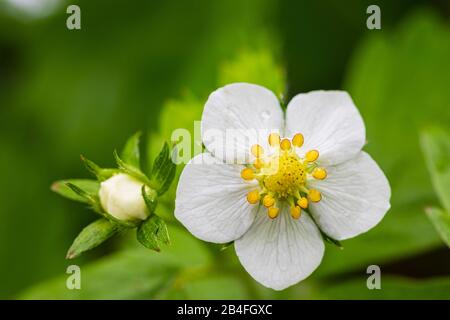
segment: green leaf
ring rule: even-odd
[[[119,156],[116,150],[114,152],[114,157],[120,170],[129,175],[152,187],[155,185],[148,179],[146,175],[137,168],[124,162]]]
[[[71,179],[67,180],[62,180],[54,182],[51,186],[51,190],[69,199],[85,203],[91,203],[86,197],[81,195],[77,192],[72,189],[68,184],[75,186],[79,189],[84,190],[88,194],[93,195],[98,193],[100,186],[99,182],[94,180],[84,179]]]
[[[449,133],[438,127],[434,127],[422,132],[421,138],[421,144],[431,178],[434,188],[442,204],[448,213],[450,210],[450,137]]]
[[[450,246],[450,213],[447,211],[442,210],[437,208],[427,208],[426,211],[427,215],[435,227],[442,239],[447,245],[449,248]]]
[[[138,227],[137,232],[137,238],[140,243],[149,249],[154,250],[159,252],[161,243],[166,245],[170,243],[169,236],[166,224],[164,220],[155,215],[152,215]]]
[[[151,175],[151,180],[156,187],[155,188],[160,196],[164,194],[170,186],[175,177],[176,167],[175,163],[173,162],[169,146],[167,142],[165,142],[159,154],[154,161],[152,168]]]
[[[72,259],[77,257],[81,254],[87,251],[96,247],[108,239],[121,229],[115,224],[104,218],[101,219],[97,220],[84,228],[76,238],[68,251],[66,258],[68,259]]]
[[[133,136],[128,139],[121,153],[121,159],[126,163],[139,169],[140,167],[140,154],[139,145],[142,132],[138,131],[140,132],[135,133]]]
[[[155,210],[157,205],[157,192],[147,186],[143,185],[142,188],[142,195],[143,197],[150,214],[154,213]]]
[[[23,299],[146,299],[155,298],[175,282],[176,278],[189,269],[198,269],[208,265],[212,262],[212,258],[204,243],[194,238],[188,233],[180,228],[174,227],[170,231],[174,243],[163,251],[157,254],[137,244],[134,238],[129,242],[129,247],[95,261],[81,265],[82,290],[67,290],[66,283],[68,275],[61,271],[61,275],[36,285],[23,292],[18,298]]]
[[[103,181],[106,180],[111,177],[115,174],[119,172],[117,169],[113,169],[107,168],[105,169],[100,167],[92,161],[86,158],[82,155],[80,157],[84,164],[87,169],[96,176],[99,181]]]

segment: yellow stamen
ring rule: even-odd
[[[278,133],[271,133],[268,138],[269,145],[273,147],[279,146],[280,144],[280,137]]]
[[[262,160],[258,158],[254,161],[253,165],[255,168],[259,170],[260,169],[261,169],[264,164]]]
[[[264,150],[263,147],[257,144],[256,144],[251,147],[251,152],[254,156],[258,158],[259,157],[263,155],[264,154]]]
[[[270,207],[268,210],[268,216],[272,219],[274,219],[278,216],[279,212],[279,208],[275,207]]]
[[[254,191],[250,191],[247,195],[247,201],[251,204],[255,204],[259,202],[260,198],[260,194],[258,190],[252,190]]]
[[[303,197],[301,197],[297,202],[297,203],[301,208],[306,209],[308,206],[308,202],[307,198]]]
[[[252,169],[248,168],[244,168],[241,172],[241,177],[245,180],[253,180],[254,178],[254,173]]]
[[[275,199],[270,195],[266,195],[263,199],[263,205],[268,208],[273,206],[275,203]]]
[[[326,178],[327,176],[327,171],[323,168],[318,167],[313,170],[312,175],[315,179],[322,180]]]
[[[275,219],[280,213],[280,209],[276,207],[280,201],[290,203],[290,213],[293,219],[299,219],[302,214],[302,210],[306,210],[311,202],[321,202],[322,196],[318,190],[308,188],[308,180],[313,178],[320,180],[327,178],[327,173],[326,169],[318,166],[316,161],[319,157],[319,150],[310,150],[302,157],[296,153],[296,148],[301,148],[304,144],[304,137],[301,133],[297,133],[290,139],[285,138],[281,139],[279,133],[271,132],[268,137],[269,149],[275,148],[274,153],[270,152],[266,155],[263,147],[259,144],[255,144],[251,146],[251,152],[255,157],[251,166],[243,167],[241,174],[242,179],[247,180],[251,180],[256,179],[259,185],[256,190],[252,190],[247,193],[247,201],[251,204],[261,204],[268,208],[268,215],[271,219]]]
[[[300,218],[301,214],[301,208],[298,206],[292,206],[290,212],[291,210],[291,214],[292,218],[296,219]]]
[[[291,146],[291,142],[287,139],[283,139],[281,142],[281,149],[285,151],[290,150]]]
[[[304,142],[304,138],[302,134],[301,133],[297,133],[297,135],[296,133],[292,139],[292,143],[295,147],[299,147],[298,148],[302,146]]]
[[[321,194],[318,190],[314,189],[310,189],[308,195],[309,199],[313,202],[319,202],[321,199]]]
[[[317,160],[319,156],[319,152],[316,150],[311,150],[306,153],[305,157],[308,162],[313,162]]]

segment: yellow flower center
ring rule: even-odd
[[[308,187],[308,180],[313,179],[322,180],[327,178],[327,171],[316,164],[319,154],[318,150],[309,150],[302,159],[297,153],[296,149],[302,147],[304,140],[303,135],[299,133],[295,134],[291,141],[285,138],[281,139],[277,133],[271,133],[268,138],[269,145],[273,152],[266,152],[261,145],[253,145],[250,151],[256,158],[252,164],[242,170],[241,175],[244,180],[250,180],[257,179],[259,183],[258,189],[251,190],[247,196],[247,201],[251,204],[257,204],[262,203],[268,210],[268,215],[271,219],[275,219],[279,213],[279,201],[287,201],[291,208],[290,212],[293,219],[300,219],[302,209],[307,209],[309,202],[315,203],[321,201],[322,197],[320,191]]]
[[[289,196],[294,196],[301,186],[304,186],[306,178],[306,167],[300,160],[296,154],[282,152],[280,156],[276,155],[269,163],[270,166],[266,172],[270,173],[263,178],[263,184],[269,193],[275,194],[281,198],[285,198]]]

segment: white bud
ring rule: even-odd
[[[119,220],[139,219],[144,220],[147,218],[149,213],[142,195],[141,191],[143,183],[127,174],[120,173],[115,175],[101,183],[99,194],[101,205],[105,211]]]

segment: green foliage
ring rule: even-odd
[[[3,196],[0,214],[0,260],[9,262],[0,264],[0,298],[7,298],[31,284],[50,278],[67,266],[64,255],[76,232],[91,221],[84,206],[73,204],[52,194],[45,186],[61,177],[87,177],[76,157],[82,150],[97,162],[109,167],[114,165],[109,154],[116,144],[138,128],[157,136],[159,126],[158,114],[163,113],[166,99],[175,96],[188,86],[199,100],[200,115],[205,96],[213,89],[217,74],[217,63],[231,57],[242,47],[251,48],[266,44],[266,31],[272,29],[277,5],[273,0],[169,2],[140,1],[136,4],[141,10],[125,4],[112,7],[104,15],[104,8],[110,3],[104,0],[94,1],[80,0],[78,5],[89,13],[88,32],[69,33],[60,25],[67,17],[65,10],[57,10],[42,19],[22,21],[8,11],[0,11],[0,45],[2,49],[0,91],[2,106],[0,110],[0,144],[2,148],[0,163],[4,170],[0,184]],[[112,241],[79,260],[93,260],[115,249],[122,241]],[[160,136],[152,148],[156,150],[152,159],[157,155],[164,140],[171,136]],[[173,213],[166,203],[159,202],[158,213]],[[173,184],[163,196],[167,201],[177,185]],[[176,123],[183,113],[178,112],[171,120]],[[118,22],[109,26],[106,34],[104,28],[111,21]],[[271,40],[269,49],[275,44]]]
[[[200,121],[203,108],[203,102],[191,93],[184,93],[181,98],[169,100],[163,105],[160,116],[160,128],[159,133],[154,133],[150,135],[148,140],[149,144],[147,148],[149,153],[147,159],[153,159],[160,151],[160,146],[164,144],[167,137],[172,137],[172,133],[177,129],[185,129],[190,135],[191,139],[190,144],[192,149],[186,150],[176,149],[180,152],[190,152],[193,158],[197,153],[196,150],[201,149],[202,142],[199,128],[194,125],[196,121]],[[162,198],[167,204],[173,208],[173,200],[175,196],[176,187],[179,176],[185,164],[181,163],[176,168],[174,182],[169,188]],[[148,166],[151,170],[153,163],[149,162]],[[173,143],[180,143],[183,141],[170,141]],[[185,154],[177,154],[177,158],[184,155]],[[177,115],[175,118],[173,115]]]
[[[152,216],[142,223],[140,225],[137,230],[137,239],[142,245],[151,250],[160,251],[160,245],[164,244],[168,245],[170,243],[168,230],[166,224],[163,219],[162,219],[156,215],[152,215]]]
[[[219,86],[223,86],[230,83],[241,82],[255,83],[263,86],[271,90],[280,97],[285,93],[285,86],[286,82],[284,69],[276,63],[272,52],[266,49],[262,49],[258,50],[241,50],[237,57],[222,64],[219,70]]]
[[[230,298],[249,298],[251,290],[240,279],[235,277],[234,273],[225,274],[213,272],[209,272],[211,263],[179,270],[170,270],[169,266],[162,268],[163,272],[158,269],[158,274],[152,274],[152,278],[147,281],[152,285],[145,289],[146,293],[151,294],[155,289],[155,298],[172,298],[181,297],[196,298],[201,297]],[[160,133],[151,135],[149,139],[149,152],[147,159],[154,159],[155,147],[162,141],[162,137],[171,136],[173,130],[181,128],[187,129],[191,134],[191,145],[193,153],[202,148],[194,148],[194,144],[201,145],[200,132],[194,132],[194,120],[200,120],[201,112],[203,107],[202,102],[191,94],[185,94],[181,100],[171,100],[165,105],[161,114]],[[165,222],[158,215],[154,214],[137,228],[137,240],[147,248],[159,251],[161,244],[168,244],[169,238]],[[170,179],[175,173],[175,166],[171,160],[169,144],[164,143],[162,149],[151,165],[150,185],[161,193],[170,186]],[[257,59],[260,66],[269,74],[276,75],[281,69],[273,63],[273,58],[268,56],[268,52],[260,53],[256,52],[251,54],[247,52],[243,57],[239,55],[236,63],[229,62],[230,66],[240,65],[239,69],[242,73],[236,77],[235,81],[252,81],[266,86],[264,79],[248,78],[256,67],[252,64],[248,66],[240,60],[247,61],[249,55]],[[176,237],[172,236],[172,246],[160,254],[161,260],[152,260],[152,265],[158,266],[164,263],[166,251],[170,251],[173,245],[183,249],[183,255],[178,258],[189,260],[198,253],[188,247]],[[115,157],[120,170],[142,180],[142,172],[129,164],[115,152]],[[173,204],[175,195],[176,184],[173,189],[165,194],[163,198],[168,205],[167,209],[173,216]],[[143,195],[148,207],[153,212],[155,195],[151,193],[151,189],[143,188]],[[228,68],[222,66],[219,76],[223,79],[231,75]],[[52,283],[58,280],[53,280],[48,285],[48,289],[37,289],[33,292],[43,291],[45,296],[46,292],[52,292]],[[118,254],[111,257],[112,265],[125,258]],[[281,89],[285,83],[279,82],[281,76],[270,80]],[[101,297],[108,293],[102,291],[96,293],[96,297]],[[178,169],[176,175],[177,179],[182,170]],[[247,281],[253,282],[248,276],[244,275]],[[121,297],[127,297],[125,289]],[[270,64],[264,67],[261,61]],[[239,274],[244,273],[239,265]],[[134,269],[126,273],[138,272]],[[118,277],[113,272],[110,277]],[[131,293],[139,296],[139,291]],[[215,250],[216,254],[220,254],[220,250]],[[91,265],[98,265],[97,261]],[[201,246],[207,246],[202,242]],[[220,265],[214,267],[220,269]],[[199,250],[199,245],[195,250]],[[258,58],[261,53],[262,57]]]
[[[60,214],[74,209],[39,191],[43,183],[72,171],[69,155],[78,153],[81,145],[98,159],[103,160],[109,149],[130,130],[147,127],[159,129],[150,133],[143,172],[149,172],[160,147],[176,128],[184,128],[194,134],[193,120],[199,120],[208,93],[225,83],[244,81],[262,84],[279,94],[284,92],[284,74],[273,58],[273,43],[253,31],[266,25],[264,11],[273,11],[269,1],[255,1],[205,2],[196,11],[196,20],[184,14],[190,5],[179,4],[186,10],[175,10],[172,4],[159,4],[154,19],[129,13],[113,16],[129,28],[124,32],[114,29],[110,38],[93,22],[89,35],[100,36],[103,42],[80,37],[68,42],[54,34],[47,43],[37,39],[32,51],[42,50],[43,54],[36,62],[32,77],[15,90],[24,98],[1,115],[4,123],[23,123],[33,118],[41,142],[36,146],[25,136],[16,138],[16,127],[6,138],[0,137],[5,156],[1,164],[23,174],[32,191],[23,190],[22,183],[15,185],[16,176],[5,172],[3,189],[12,188],[21,196],[5,202],[4,212],[21,212],[15,202],[39,197],[44,205],[39,212],[48,212],[48,223],[38,230],[33,222],[43,218],[24,208],[22,216],[3,215],[0,229],[2,260],[16,261],[19,270],[13,282],[3,281],[2,285],[17,288],[60,271],[61,276],[27,289],[20,297],[30,299],[229,298],[446,298],[449,291],[448,278],[413,280],[382,274],[382,290],[367,290],[365,269],[369,263],[386,264],[417,255],[440,246],[441,241],[423,213],[424,206],[437,206],[439,194],[434,173],[429,173],[421,156],[418,132],[429,123],[448,128],[450,97],[447,87],[450,73],[449,27],[429,14],[414,14],[395,29],[382,29],[389,32],[372,32],[353,57],[344,86],[352,95],[366,122],[368,143],[366,148],[387,174],[393,190],[392,209],[378,226],[364,235],[343,242],[344,251],[328,245],[322,264],[311,278],[282,292],[274,292],[255,283],[243,270],[231,248],[220,253],[219,247],[198,241],[184,231],[170,225],[172,245],[158,254],[135,246],[135,237],[119,241],[124,249],[82,265],[82,290],[66,290],[62,267],[60,242],[68,241],[73,226],[84,222],[73,218],[81,215]],[[321,72],[336,63],[311,57],[304,62],[317,71],[306,85],[319,89],[316,84],[329,76]],[[158,216],[172,217],[176,186],[174,182],[162,197],[158,198]],[[15,253],[7,248],[15,235],[14,226],[21,226],[39,245],[30,247],[26,242]],[[59,180],[52,188],[60,194],[75,200],[85,200]],[[128,157],[133,151],[121,152],[122,168],[128,170],[139,162]],[[159,42],[158,51],[138,39],[172,39]],[[163,102],[186,84],[191,88],[178,98]],[[22,266],[38,260],[34,275],[29,276]],[[17,147],[21,141],[28,141],[27,152]],[[46,177],[47,164],[58,171]],[[303,92],[303,87],[294,87],[290,84],[291,93]],[[93,190],[69,180],[73,184],[89,193]],[[432,220],[441,217],[438,209],[433,209]],[[186,27],[182,30],[171,22],[177,20]],[[102,21],[92,9],[92,21]],[[55,229],[63,240],[55,243]],[[351,50],[344,45],[338,56]],[[31,160],[37,168],[27,169]],[[226,62],[215,72],[219,61]],[[22,226],[22,221],[30,221],[30,226]],[[183,167],[176,169],[176,180]],[[58,40],[65,45],[54,48]],[[50,32],[51,25],[40,32]],[[85,2],[94,9],[97,4]],[[430,181],[438,191],[433,193]],[[46,165],[39,165],[42,156]],[[55,87],[45,88],[53,81]],[[184,47],[183,55],[177,53]],[[125,47],[127,59],[123,59]],[[92,117],[94,107],[97,115]]]
[[[437,208],[427,208],[426,213],[444,242],[446,243],[449,248],[450,246],[450,213],[447,211],[442,210]]]
[[[450,134],[441,128],[434,127],[423,132],[421,138],[421,144],[422,148],[434,188],[438,196],[440,201],[446,210],[450,213]]]
[[[171,228],[171,236],[174,243],[161,253],[150,252],[142,247],[132,247],[115,253],[81,267],[81,282],[82,290],[68,290],[65,285],[67,276],[61,272],[61,276],[47,282],[32,287],[18,297],[25,299],[144,299],[157,298],[165,292],[170,291],[175,286],[184,287],[184,278],[187,274],[196,275],[196,278],[206,276],[201,271],[211,263],[212,259],[209,252],[200,241],[195,239],[189,234],[178,228]]]
[[[366,149],[380,164],[387,174],[393,190],[392,202],[394,207],[400,204],[429,199],[431,189],[429,175],[422,157],[419,142],[419,134],[423,127],[432,124],[446,126],[450,123],[450,113],[446,107],[450,102],[450,95],[446,85],[450,80],[450,61],[446,58],[450,55],[449,28],[434,15],[425,11],[419,11],[406,18],[397,29],[389,33],[372,33],[354,56],[346,82],[346,86],[365,119],[368,143]]]
[[[421,144],[426,161],[432,180],[434,188],[435,189],[441,203],[445,209],[443,210],[436,208],[428,208],[426,212],[437,231],[445,243],[450,247],[450,135],[444,130],[440,128],[434,127],[423,132],[421,138]]]
[[[66,258],[68,259],[72,259],[77,257],[84,252],[96,247],[108,239],[121,229],[114,223],[104,218],[101,219],[99,219],[85,227],[75,239],[73,243],[68,251]]]
[[[128,139],[121,154],[124,160],[114,150],[114,156],[119,169],[104,169],[82,156],[83,161],[87,169],[96,175],[98,181],[84,180],[72,180],[55,182],[52,186],[52,190],[70,199],[89,204],[90,208],[105,217],[84,228],[73,243],[67,255],[68,260],[77,257],[84,252],[96,247],[116,233],[120,229],[137,227],[137,238],[139,242],[149,249],[160,251],[160,243],[169,244],[169,237],[166,225],[163,219],[154,214],[158,201],[158,193],[162,194],[167,190],[174,178],[176,166],[172,161],[168,144],[166,143],[159,155],[155,160],[151,175],[151,180],[140,170],[140,157],[139,144],[141,134],[140,131]],[[150,217],[143,221],[139,219],[119,220],[104,210],[100,202],[99,193],[99,182],[121,172],[129,175],[143,182],[141,194],[149,211]]]
[[[391,209],[379,225],[364,235],[343,242],[345,249],[341,251],[331,248],[327,250],[322,264],[316,272],[317,277],[333,275],[354,270],[364,270],[365,266],[375,261],[379,264],[412,256],[441,245],[439,240],[423,213],[423,208],[436,201],[430,185],[430,178],[423,160],[420,156],[419,135],[420,129],[430,123],[434,123],[444,125],[450,123],[450,114],[444,106],[450,105],[450,93],[445,87],[450,80],[450,61],[446,58],[450,53],[450,44],[447,40],[449,32],[436,17],[422,12],[410,16],[394,32],[371,34],[356,53],[351,64],[345,86],[360,110],[365,121],[368,143],[365,148],[379,164],[389,179],[392,190]]]

